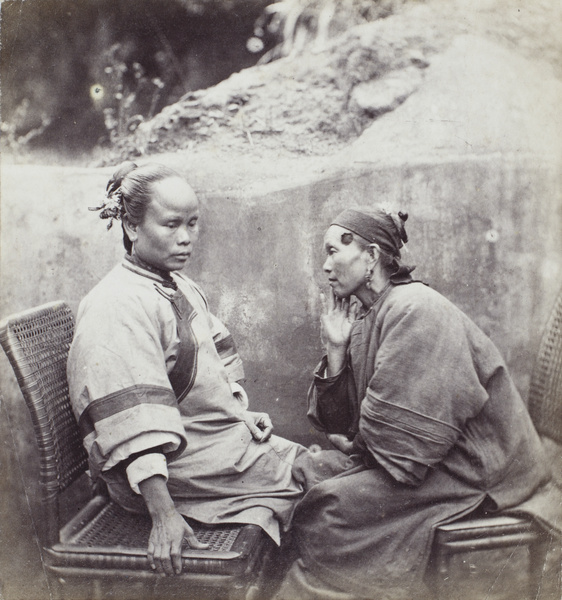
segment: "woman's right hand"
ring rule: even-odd
[[[182,569],[182,563],[181,554],[184,538],[192,548],[203,549],[209,546],[198,541],[192,529],[182,516],[174,509],[170,509],[152,517],[152,527],[149,539],[147,557],[151,568],[162,575],[180,574]]]
[[[149,539],[147,554],[148,561],[151,568],[163,576],[168,575],[180,574],[182,569],[181,552],[184,538],[192,548],[201,549],[209,548],[207,544],[198,541],[192,529],[176,509],[167,487],[166,479],[160,475],[155,475],[140,482],[139,489],[145,501],[152,520],[152,527]]]
[[[357,303],[344,298],[338,298],[331,290],[327,299],[324,294],[321,294],[321,298],[323,310],[321,318],[321,330],[322,340],[328,350],[339,348],[346,350],[349,343],[352,323],[355,321],[357,313]]]

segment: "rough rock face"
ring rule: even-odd
[[[404,102],[424,90],[424,97],[438,108],[443,95],[440,87],[430,88],[424,84],[433,62],[441,57],[457,37],[469,34],[475,37],[477,51],[482,39],[506,49],[504,61],[519,55],[549,63],[558,77],[562,77],[560,62],[560,36],[556,36],[557,24],[562,23],[562,12],[553,0],[540,0],[523,9],[510,0],[478,0],[469,6],[461,1],[428,0],[424,3],[416,2],[406,3],[399,14],[350,29],[323,48],[242,71],[212,88],[190,93],[149,121],[142,123],[103,160],[114,165],[120,158],[186,150],[190,155],[211,152],[215,155],[235,153],[263,158],[287,158],[297,156],[330,156],[345,148],[383,115],[395,110]],[[453,78],[475,66],[476,56],[469,47],[459,64],[449,66]],[[500,89],[502,77],[489,85]],[[483,81],[489,71],[483,63]],[[469,99],[458,98],[459,105]]]
[[[412,66],[405,69],[393,71],[377,79],[361,83],[354,87],[351,96],[351,102],[355,103],[354,110],[375,117],[393,110],[408,98],[412,93],[416,91],[422,82],[423,76],[418,68]]]
[[[348,162],[370,156],[379,160],[407,163],[420,157],[447,159],[488,155],[507,157],[531,155],[562,165],[562,140],[555,124],[560,122],[560,102],[562,98],[562,81],[556,78],[549,65],[530,61],[509,51],[492,41],[472,35],[462,35],[455,38],[445,51],[437,56],[423,74],[423,81],[413,93],[391,113],[373,122],[358,139],[348,146],[343,153]],[[412,79],[407,82],[399,81],[394,89],[400,91],[399,85],[416,83]],[[383,79],[361,85],[377,87]],[[362,86],[356,86],[354,93],[362,92]],[[373,93],[367,101],[373,102],[377,96]],[[399,72],[404,75],[407,69]]]
[[[418,87],[432,56],[446,46],[447,40],[430,21],[427,6],[417,6],[400,15],[356,27],[335,40],[322,51],[285,59],[245,70],[212,88],[187,94],[177,103],[166,108],[152,120],[141,124],[119,150],[123,157],[181,149],[201,151],[230,148],[246,149],[255,147],[282,155],[324,155],[331,154],[359,136],[375,117],[396,107]],[[421,18],[412,18],[414,9],[419,12]]]

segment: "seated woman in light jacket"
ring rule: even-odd
[[[179,271],[186,265],[199,236],[199,205],[194,191],[178,173],[163,165],[126,163],[118,169],[107,185],[107,197],[100,208],[102,218],[121,219],[126,256],[81,302],[68,363],[68,376],[71,400],[89,456],[91,475],[105,480],[112,498],[127,509],[150,512],[153,524],[147,551],[150,565],[163,575],[181,572],[181,547],[184,537],[192,547],[203,548],[183,516],[205,523],[252,523],[260,526],[277,542],[289,524],[296,501],[302,496],[303,486],[292,477],[292,465],[299,456],[308,456],[305,447],[270,434],[273,427],[267,414],[250,412],[246,395],[240,384],[244,377],[243,366],[229,331],[210,311],[202,289]]]

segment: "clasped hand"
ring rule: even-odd
[[[245,421],[254,439],[259,442],[262,443],[268,440],[271,436],[273,429],[272,421],[267,413],[246,411],[246,419]]]
[[[347,455],[353,454],[353,442],[348,439],[346,435],[340,434],[327,434],[328,439],[336,448],[342,452]]]

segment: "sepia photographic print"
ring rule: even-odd
[[[557,0],[1,0],[0,361],[0,600],[562,600],[562,4]]]

